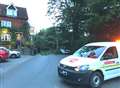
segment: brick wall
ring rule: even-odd
[[[25,20],[18,19],[14,18],[4,17],[0,17],[0,22],[2,20],[11,21],[13,29],[14,28],[18,28],[18,29],[22,26],[25,21]]]

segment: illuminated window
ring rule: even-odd
[[[11,28],[12,27],[12,23],[9,21],[1,20],[1,27],[7,27]]]

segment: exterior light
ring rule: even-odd
[[[2,33],[5,34],[7,34],[8,33],[8,29],[2,29]]]

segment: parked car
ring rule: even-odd
[[[21,57],[21,53],[18,51],[8,49],[5,47],[0,47],[0,49],[3,49],[9,52],[9,57],[12,58],[20,58]]]
[[[70,54],[72,52],[69,50],[64,48],[60,48],[60,52],[63,54]]]
[[[9,56],[9,52],[4,49],[1,49],[0,47],[0,62],[6,61],[7,60]]]

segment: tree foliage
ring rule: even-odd
[[[40,33],[35,37],[40,41],[36,40],[36,44],[42,48],[45,47],[54,49],[62,47],[66,47],[74,51],[75,50],[86,43],[94,41],[110,41],[120,36],[120,0],[49,0],[48,5],[48,15],[52,17],[51,18],[55,20],[55,27],[49,28],[46,30],[40,31]],[[56,32],[56,29],[59,29],[59,33]]]
[[[73,50],[77,49],[81,45],[87,42],[83,41],[85,42],[80,42],[84,40],[81,38],[83,38],[85,33],[88,33],[87,27],[88,19],[89,19],[91,15],[90,16],[89,12],[90,14],[88,6],[86,5],[88,5],[88,1],[82,0],[49,0],[49,7],[48,14],[55,17],[57,23],[59,23],[59,26],[62,28],[64,28],[64,30],[62,29],[60,30],[63,30],[63,35],[67,35],[66,36],[69,34],[71,37],[68,36],[69,37],[64,37],[67,38],[68,38],[69,42],[70,43],[68,43],[71,49]],[[89,41],[89,38],[85,39],[88,41]],[[56,14],[57,12],[57,16]]]
[[[120,13],[120,0],[49,0],[49,7],[48,14],[52,14],[55,18],[58,23],[60,23],[57,20],[61,20],[59,21],[64,24],[66,28],[71,29],[73,29],[73,31],[75,39],[79,36],[77,35],[81,35],[85,32],[90,32],[92,37],[93,35],[95,36],[99,34],[101,38],[101,34],[104,33],[105,33],[102,38],[102,40],[107,40],[106,37],[107,37],[106,34],[107,32],[107,35],[111,35],[111,33],[109,31],[115,30],[115,32],[118,31],[114,29],[116,28],[109,30],[105,27],[111,28],[112,25],[111,24],[115,25],[115,24],[119,25]],[[56,15],[57,12],[57,17]],[[96,40],[98,40],[97,38]]]
[[[97,0],[97,1],[92,3],[90,9],[91,7],[91,10],[94,15],[91,19],[90,23],[89,24],[90,31],[92,35],[96,36],[96,40],[101,41],[112,40],[119,35],[120,35],[120,29],[119,31],[120,25],[119,27],[120,23],[120,1],[118,0]]]
[[[56,35],[55,28],[53,27],[51,28],[40,30],[40,31],[34,38],[34,42],[36,46],[37,47],[41,50],[46,50],[55,49],[56,47],[55,43],[56,45],[55,41],[56,43]]]

